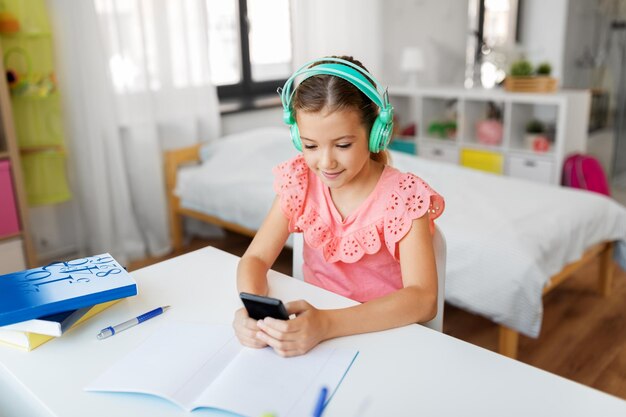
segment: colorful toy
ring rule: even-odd
[[[18,19],[10,12],[4,11],[0,13],[0,33],[7,34],[12,34],[16,33],[20,31],[20,23]]]
[[[497,145],[501,144],[503,136],[503,127],[502,123],[498,120],[490,119],[486,119],[488,120],[483,120],[476,123],[476,136],[479,143],[487,145]]]
[[[13,47],[6,51],[4,57],[4,65],[6,69],[6,78],[12,94],[17,95],[29,95],[42,97],[46,97],[56,90],[56,79],[54,73],[42,75],[36,75],[32,74],[32,63],[30,55],[22,48],[18,47]]]

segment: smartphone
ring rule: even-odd
[[[252,319],[259,320],[263,319],[266,317],[270,317],[282,320],[289,320],[289,315],[285,307],[281,300],[274,298],[241,292],[240,297],[249,315]]]

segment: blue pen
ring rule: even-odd
[[[169,306],[163,306],[165,307],[160,307],[129,320],[115,326],[110,326],[100,331],[97,337],[100,341],[127,329],[132,327],[161,314],[171,307]]]
[[[321,417],[324,409],[325,404],[328,391],[327,387],[322,387],[313,413],[313,417]]]

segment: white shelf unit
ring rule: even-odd
[[[396,132],[396,137],[400,139],[414,140],[415,137],[408,136],[400,133],[400,127],[404,128],[412,124],[418,124],[417,116],[422,113],[419,107],[420,101],[409,95],[400,95],[394,97],[394,103],[393,101],[394,110],[396,115],[402,115],[402,120],[396,120],[394,128],[399,130]]]
[[[477,153],[491,156],[502,161],[495,171],[504,175],[558,185],[561,179],[561,167],[567,155],[574,152],[585,152],[591,96],[587,90],[564,90],[554,93],[539,94],[533,93],[513,93],[500,90],[470,89],[451,87],[424,88],[404,87],[389,87],[389,96],[401,124],[417,123],[416,136],[412,138],[416,143],[418,156],[451,163],[468,165],[463,162],[468,153]],[[497,146],[480,143],[475,132],[477,122],[487,118],[487,107],[491,101],[500,111],[503,131],[502,140]],[[548,151],[538,152],[531,149],[525,142],[526,126],[531,119],[538,119],[551,128],[552,141]],[[455,121],[457,126],[456,135],[439,139],[427,131],[432,123],[450,117],[450,103],[456,103]]]

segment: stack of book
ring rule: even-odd
[[[29,351],[56,337],[60,337],[67,331],[109,307],[123,298],[138,294],[136,284],[126,271],[109,253],[66,262],[55,262],[43,267],[7,274],[0,276],[0,345],[5,345]]]

